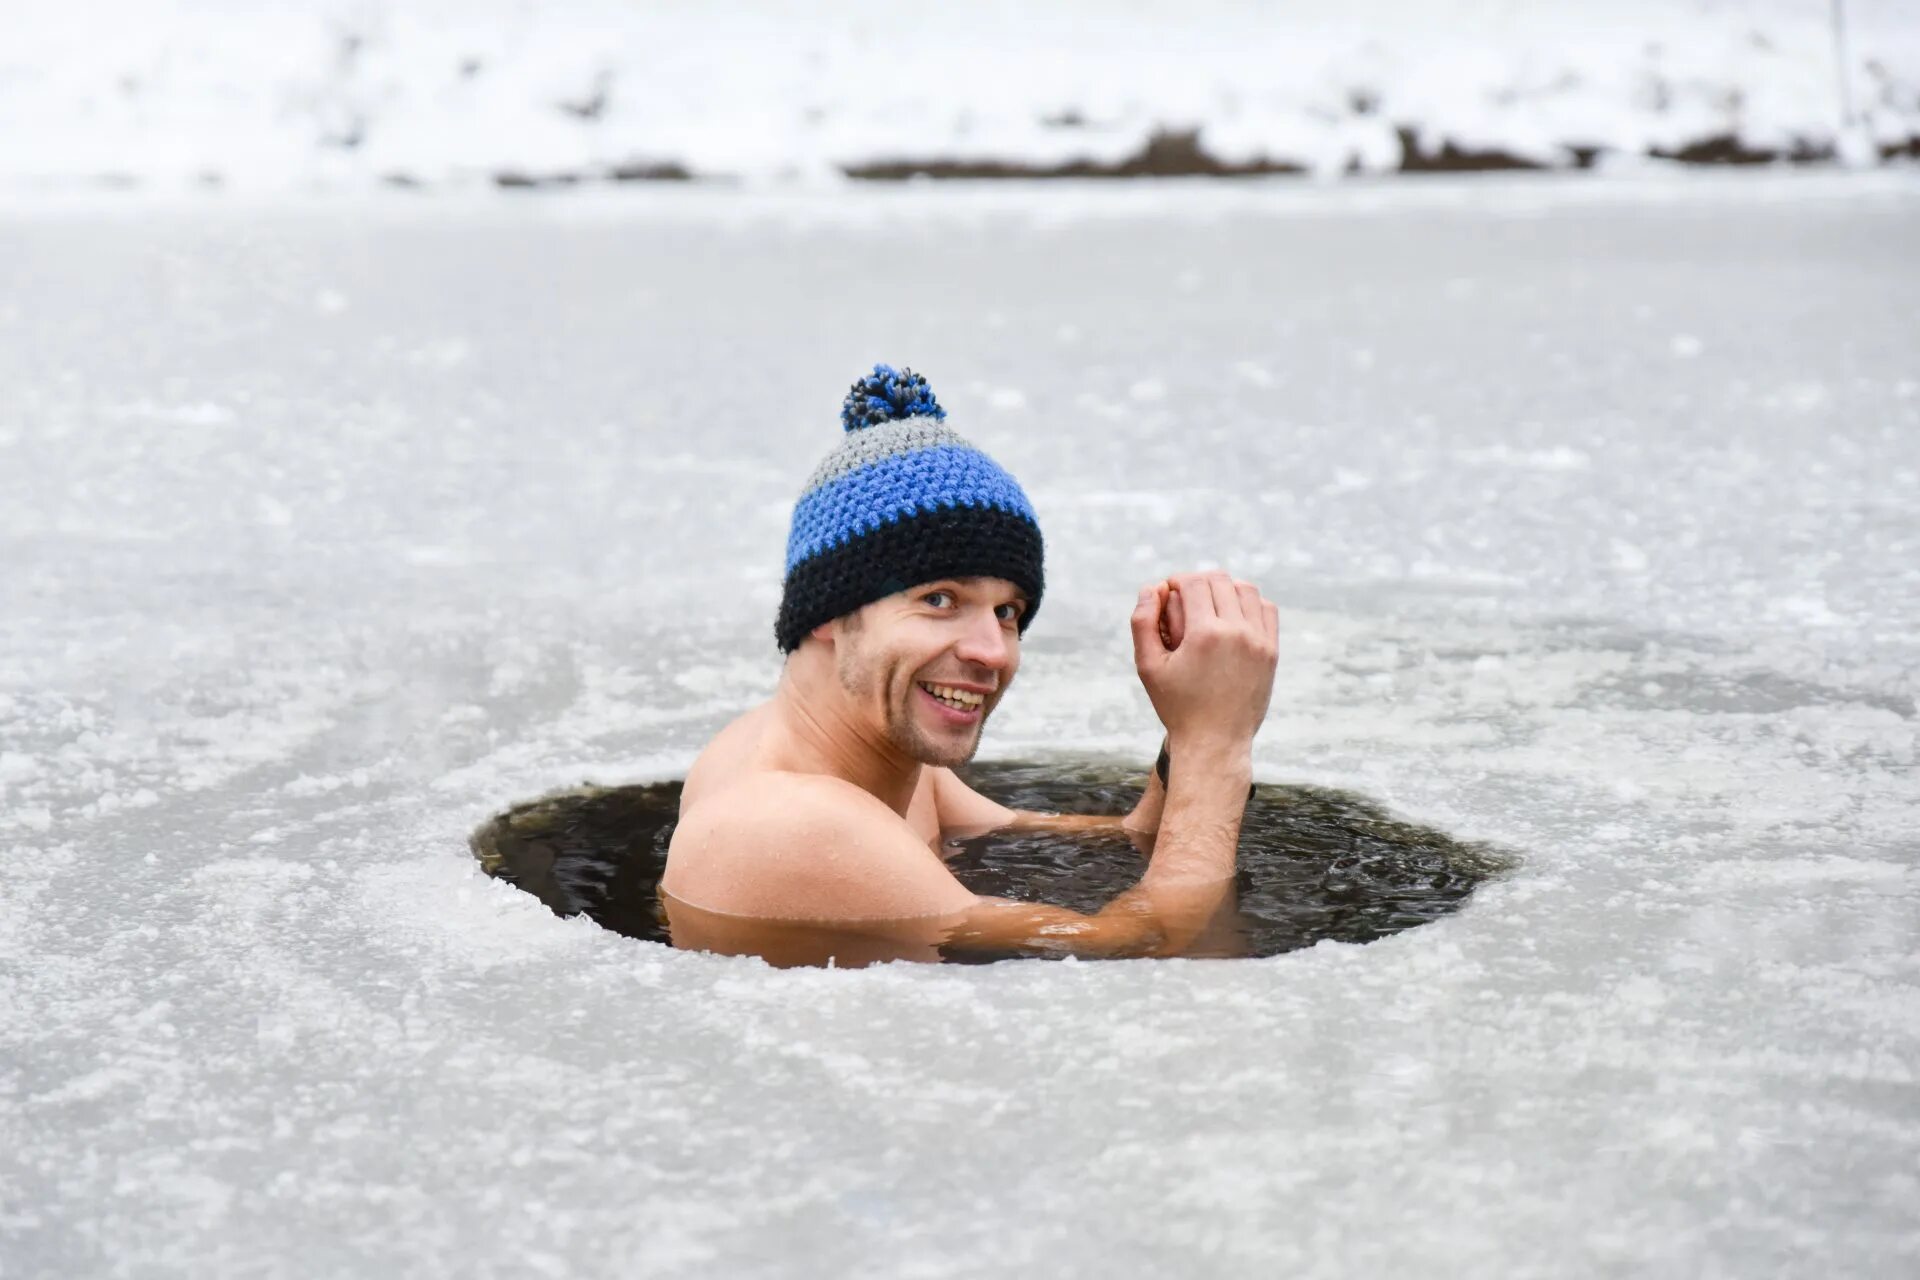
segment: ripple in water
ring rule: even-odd
[[[1205,957],[1267,957],[1326,940],[1362,944],[1430,921],[1460,908],[1477,885],[1512,865],[1503,853],[1393,818],[1361,797],[1330,789],[1262,784],[1247,809],[1240,841],[1235,899],[1186,955]],[[516,806],[476,830],[471,846],[487,872],[535,895],[561,916],[584,914],[609,930],[642,940],[671,944],[673,939],[657,889],[677,815],[681,785],[678,781],[607,788],[588,786]],[[1139,880],[1146,858],[1124,834],[1003,831],[944,837],[941,851],[954,875],[975,894],[1062,906],[1092,914]],[[1141,787],[1133,771],[1109,765],[1000,763],[973,765],[961,773],[980,792],[1013,808],[1069,813],[1125,813],[1137,800]],[[823,962],[838,949],[844,965],[858,947],[837,947],[832,931],[785,924],[789,963]],[[1037,942],[1032,947],[986,950],[941,946],[939,960],[978,963],[1017,958],[1060,958],[1060,949]]]

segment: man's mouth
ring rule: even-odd
[[[986,694],[975,691],[932,682],[917,682],[919,688],[938,704],[953,711],[969,715],[979,712],[984,703]]]

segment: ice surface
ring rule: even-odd
[[[1212,0],[901,6],[868,0],[821,6],[757,0],[726,5],[595,0],[536,6],[520,0],[315,0],[267,5],[226,0],[95,0],[79,5],[12,6],[0,60],[0,181],[223,182],[247,188],[581,176],[673,163],[696,174],[768,182],[836,180],[845,168],[906,160],[992,161],[1039,166],[1135,157],[1157,131],[1198,131],[1205,151],[1226,164],[1284,161],[1325,176],[1398,169],[1412,134],[1425,155],[1445,146],[1566,165],[1577,148],[1635,157],[1728,140],[1772,155],[1809,147],[1865,162],[1920,137],[1920,31],[1911,0],[1846,0],[1845,48],[1835,48],[1830,0],[1330,0],[1274,6]]]
[[[964,1276],[1032,1267],[1054,1274],[1911,1275],[1920,1259],[1920,846],[1915,694],[1920,692],[1920,188],[1883,176],[1614,184],[1460,183],[1389,190],[1169,189],[1098,201],[1071,187],[793,197],[673,193],[616,201],[106,202],[0,210],[0,1007],[0,1274]],[[1127,663],[1126,616],[1137,584],[1177,566],[1227,563],[1284,601],[1288,640],[1258,774],[1367,792],[1412,818],[1524,852],[1523,867],[1448,919],[1367,947],[1324,946],[1271,960],[794,971],[635,944],[483,877],[464,845],[480,818],[555,785],[675,776],[713,729],[775,679],[771,629],[788,504],[832,438],[845,384],[876,358],[924,369],[960,428],[1026,481],[1050,538],[1049,600],[988,752],[1150,758],[1159,737]]]

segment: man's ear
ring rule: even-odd
[[[835,640],[835,630],[838,620],[836,619],[821,624],[812,629],[808,634],[812,638],[819,640],[829,647],[833,647]]]

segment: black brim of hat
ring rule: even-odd
[[[789,574],[775,627],[781,652],[792,653],[810,629],[877,600],[920,584],[948,578],[995,577],[1013,582],[1027,597],[1019,628],[1023,633],[1037,611],[1044,584],[1043,545],[1038,527],[1028,517],[995,508],[956,506],[921,512],[873,529],[801,562]]]

